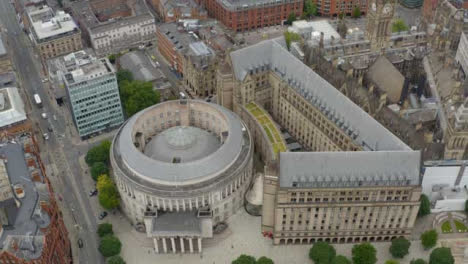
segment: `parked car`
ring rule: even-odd
[[[83,244],[84,246],[83,241],[80,237],[78,240],[78,244],[79,248],[83,248]]]
[[[48,140],[49,139],[49,135],[46,133],[44,133],[43,136],[44,140]]]
[[[90,197],[93,196],[97,195],[98,191],[97,189],[93,189],[95,190],[91,190],[89,194]]]
[[[104,212],[101,213],[98,218],[100,219],[98,220],[101,220],[105,218],[108,214],[108,213],[104,211]]]
[[[48,129],[49,132],[53,132],[53,130],[51,126],[49,126]]]
[[[47,119],[47,113],[43,112],[41,115],[43,119]]]

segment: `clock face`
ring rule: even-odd
[[[391,5],[392,4],[387,3],[384,7],[383,9],[383,13],[385,14],[389,14],[392,10],[393,9]]]

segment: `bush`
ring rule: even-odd
[[[427,262],[425,260],[421,259],[415,259],[417,260],[413,260],[409,263],[412,264],[427,264]]]
[[[232,264],[256,264],[256,259],[253,257],[248,255],[242,254],[236,260],[232,261]]]
[[[418,212],[418,216],[424,216],[430,214],[430,202],[428,198],[425,194],[422,194],[420,198],[420,207]]]
[[[109,258],[108,258],[106,262],[106,264],[126,264],[126,262],[119,256],[113,256]]]
[[[438,234],[436,230],[434,229],[426,231],[422,234],[421,235],[421,242],[423,246],[426,250],[431,248],[435,246],[437,242],[438,238]]]
[[[441,248],[437,248],[432,251],[430,255],[430,257],[429,264],[454,264],[454,259],[452,255],[451,250],[450,248],[442,247]]]
[[[384,263],[387,264],[399,264],[399,261],[395,260],[388,260]]]
[[[336,256],[336,252],[333,246],[332,246],[325,242],[318,242],[313,245],[309,252],[309,258],[314,261],[315,264],[330,264],[335,257]]]
[[[411,244],[406,238],[400,237],[401,238],[394,239],[392,240],[391,245],[389,250],[393,257],[398,258],[402,258],[409,253],[409,248]]]
[[[346,257],[341,255],[337,255],[332,261],[331,264],[351,264],[351,261],[347,258]]]
[[[271,259],[264,256],[260,257],[257,261],[256,264],[274,264],[273,260],[271,260]]]
[[[101,162],[96,162],[92,164],[91,169],[91,175],[93,179],[93,180],[97,181],[97,180],[99,176],[104,174],[108,174],[109,170],[107,165],[105,163]]]
[[[121,243],[118,238],[112,235],[107,235],[101,239],[99,246],[99,250],[104,257],[109,257],[114,256],[119,254],[121,250]]]
[[[98,225],[97,234],[98,232],[99,237],[103,237],[107,235],[112,235],[113,233],[113,229],[112,224],[108,223],[102,223]]]
[[[376,249],[369,243],[364,243],[357,245],[353,246],[352,251],[352,259],[354,264],[375,264],[377,261],[376,253]]]

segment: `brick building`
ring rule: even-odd
[[[127,4],[127,0],[91,0],[90,3],[94,13],[98,19],[98,20],[102,22],[107,21],[110,19],[115,19],[117,18],[131,16],[132,12],[130,8]]]
[[[40,158],[37,145],[33,137],[29,136],[15,138],[16,143],[8,143],[0,146],[0,153],[2,157],[0,161],[0,176],[2,183],[8,183],[1,186],[2,191],[0,212],[1,230],[1,239],[0,263],[19,264],[65,264],[72,263],[70,241],[50,183],[45,174],[45,169]]]
[[[322,16],[337,17],[340,13],[344,13],[347,16],[351,16],[353,11],[355,7],[359,7],[362,15],[367,14],[367,0],[316,0],[318,14]]]
[[[303,0],[295,0],[287,1],[283,0],[279,1],[263,0],[257,2],[250,0],[242,0],[238,1],[230,0],[201,0],[201,3],[208,12],[208,15],[218,20],[231,29],[238,32],[252,30],[259,28],[281,24],[288,19],[289,14],[294,13],[299,16],[303,13]]]
[[[148,2],[158,14],[159,14],[163,21],[167,23],[172,22],[176,22],[180,19],[207,19],[207,11],[199,5],[193,0],[148,0]]]

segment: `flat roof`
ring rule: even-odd
[[[0,56],[6,55],[7,53],[7,51],[4,44],[3,39],[3,37],[0,33]]]
[[[71,16],[63,11],[59,11],[55,14],[51,8],[47,6],[44,6],[40,8],[32,8],[27,11],[28,15],[34,30],[33,30],[36,40],[40,42],[41,41],[52,38],[56,36],[61,36],[71,32],[78,32],[79,30],[77,25],[73,20]]]
[[[27,119],[23,101],[19,94],[17,87],[7,87],[5,88],[0,88],[0,95],[2,103],[0,109],[0,128],[24,121]]]
[[[383,151],[331,152],[284,152],[280,153],[280,187],[291,188],[331,188],[346,187],[351,188],[371,186],[395,186],[420,185],[420,151],[409,151]]]
[[[217,1],[226,8],[230,10],[238,10],[258,8],[281,5],[288,3],[292,3],[300,1],[292,0],[215,0]]]

